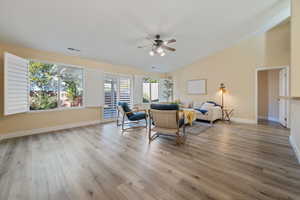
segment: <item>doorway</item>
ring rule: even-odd
[[[263,124],[277,125],[289,128],[289,103],[287,99],[279,98],[282,96],[289,96],[289,67],[265,67],[263,68],[257,68],[256,75],[256,119],[258,123]]]

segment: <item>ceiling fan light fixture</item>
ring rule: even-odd
[[[163,53],[163,49],[160,47],[158,47],[156,51],[156,52],[160,54]]]
[[[156,35],[154,39],[152,39],[148,37],[145,39],[150,40],[151,43],[147,45],[138,46],[138,48],[140,48],[151,47],[151,48],[148,53],[149,53],[150,56],[156,56],[154,55],[160,56],[162,57],[166,55],[166,52],[170,51],[172,52],[176,51],[176,49],[168,46],[168,44],[177,42],[176,41],[176,39],[174,39],[164,40],[160,39],[160,35]]]
[[[154,56],[154,54],[155,54],[153,50],[152,49],[149,53],[150,56]]]

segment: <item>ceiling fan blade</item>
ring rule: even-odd
[[[161,46],[161,47],[167,50],[172,51],[176,51],[176,49],[174,48],[169,47],[164,45]]]
[[[164,44],[168,44],[176,42],[176,39],[172,39],[164,42],[166,43]]]

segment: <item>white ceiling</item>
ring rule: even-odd
[[[201,58],[231,45],[236,42],[257,32],[265,31],[285,19],[289,16],[289,0],[176,0],[108,0],[0,0],[0,41],[23,45],[27,47],[63,53],[67,54],[67,47],[73,47],[81,50],[80,56],[108,62],[115,64],[127,65],[137,67],[147,71],[154,71],[167,72],[192,63]],[[176,38],[177,42],[172,46],[178,50],[174,53],[169,53],[163,57],[150,57],[148,53],[149,49],[138,49],[137,46],[146,43],[145,36],[161,34],[163,39]],[[157,67],[152,70],[152,66]]]

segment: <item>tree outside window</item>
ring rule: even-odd
[[[83,88],[83,70],[79,68],[49,64],[38,62],[31,61],[29,65],[30,92],[30,110],[45,110],[58,108],[63,107],[75,107],[82,106]]]

